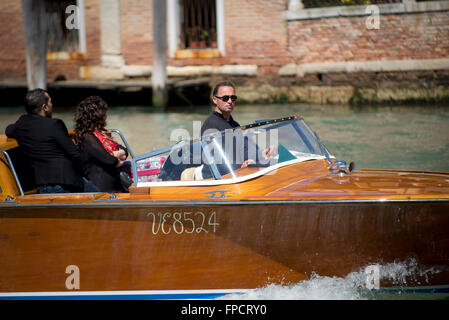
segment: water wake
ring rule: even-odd
[[[377,299],[385,297],[383,290],[379,288],[379,284],[383,281],[387,281],[395,286],[396,289],[394,295],[402,295],[404,292],[400,290],[406,286],[408,281],[412,281],[418,285],[427,285],[423,283],[416,282],[416,279],[420,279],[424,278],[424,282],[427,282],[428,277],[439,272],[439,269],[435,267],[425,268],[421,266],[414,259],[410,259],[405,261],[386,264],[369,265],[359,271],[350,273],[344,277],[337,277],[321,276],[317,274],[312,274],[309,280],[305,280],[291,285],[282,285],[270,284],[262,288],[255,289],[241,294],[229,294],[219,299],[250,300],[260,300],[264,299],[269,300],[360,300]],[[388,299],[392,299],[391,295]]]

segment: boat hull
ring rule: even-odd
[[[376,200],[335,201],[235,201],[160,203],[136,203],[124,202],[88,204],[22,205],[11,204],[0,207],[0,292],[97,291],[250,289],[273,283],[289,284],[308,279],[314,274],[341,277],[370,265],[412,260],[417,262],[419,268],[401,286],[440,286],[449,284],[449,201],[409,200],[380,201]],[[381,286],[394,286],[399,284],[381,278]],[[73,265],[77,269],[78,286],[73,282]]]

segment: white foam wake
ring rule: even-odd
[[[438,273],[439,269],[434,267],[428,268],[422,268],[413,258],[405,261],[386,264],[383,265],[379,264],[366,266],[359,271],[350,273],[344,277],[335,277],[321,276],[313,273],[309,280],[305,280],[291,285],[282,285],[270,284],[262,288],[254,289],[242,294],[230,294],[218,299],[258,300],[353,300],[376,299],[377,290],[376,285],[383,280],[387,280],[398,287],[405,287],[408,281],[417,277],[424,277],[426,281],[430,275]],[[373,279],[372,269],[377,271],[378,279]]]

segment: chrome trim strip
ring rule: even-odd
[[[108,131],[114,132],[118,134],[120,136],[128,151],[131,156],[131,158],[134,158],[134,155],[131,149],[124,136],[121,132],[120,130],[116,129],[108,129]]]
[[[17,184],[21,195],[24,196],[24,193],[17,175],[13,164],[6,150],[0,149],[0,152],[4,155],[8,162],[8,164],[16,181]]]
[[[333,165],[332,164],[332,162],[328,153],[325,147],[321,141],[317,133],[315,131],[314,133],[315,137],[322,152],[325,156],[327,160],[329,166]]]
[[[12,203],[4,206],[0,206],[0,209],[12,207],[84,207],[88,206],[97,207],[133,207],[156,206],[166,207],[187,206],[232,206],[237,205],[241,206],[258,205],[281,205],[304,204],[342,204],[385,203],[409,203],[430,202],[434,203],[441,202],[447,202],[449,205],[449,198],[442,199],[382,199],[348,200],[293,200],[289,201],[281,200],[251,201],[247,200],[231,201],[227,200],[201,201],[197,200],[188,202],[114,202],[106,201],[102,202],[80,203],[48,203],[42,204],[34,203],[30,204],[18,203],[19,204]],[[205,200],[209,200],[206,197]]]

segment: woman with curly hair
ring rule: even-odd
[[[127,149],[116,142],[112,139],[109,132],[105,129],[108,107],[105,101],[99,96],[90,96],[79,103],[76,110],[75,119],[75,142],[83,154],[85,161],[87,178],[97,186],[103,192],[126,192],[129,185],[122,185],[120,176],[121,172],[120,167],[122,167],[128,155]]]

